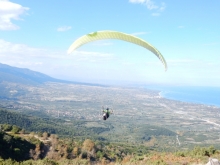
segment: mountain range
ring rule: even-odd
[[[45,74],[39,72],[33,71],[29,69],[23,68],[14,67],[4,64],[0,63],[0,82],[6,81],[7,82],[19,83],[26,84],[34,85],[41,84],[47,82],[54,82],[67,83],[71,83],[68,81],[66,81],[53,78]]]
[[[20,68],[12,66],[5,64],[0,63],[0,83],[3,82],[7,82],[24,84],[33,85],[38,85],[43,84],[47,82],[67,83],[76,84],[77,84],[93,86],[106,86],[104,85],[96,84],[80,82],[63,80],[54,78],[42,73],[25,68]]]

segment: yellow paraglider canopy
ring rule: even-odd
[[[166,71],[167,69],[167,65],[165,60],[161,53],[154,47],[152,45],[145,41],[135,36],[128,34],[120,32],[114,31],[99,31],[91,33],[90,33],[81,37],[74,41],[72,45],[70,46],[68,50],[68,54],[69,54],[79,47],[89,42],[96,41],[96,40],[109,39],[115,39],[122,40],[136,44],[141,46],[149,50],[157,56],[163,64],[165,68]]]

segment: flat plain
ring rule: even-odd
[[[52,83],[36,86],[21,85],[10,83],[3,84],[8,90],[7,99],[1,98],[1,106],[7,108],[30,115],[35,115],[43,117],[58,118],[65,119],[67,124],[72,121],[79,120],[84,121],[84,126],[89,128],[96,127],[102,127],[109,128],[108,131],[103,132],[99,135],[113,142],[127,142],[135,144],[139,143],[162,150],[188,149],[197,145],[204,146],[208,146],[212,145],[219,149],[220,143],[220,124],[219,120],[220,112],[220,108],[214,106],[210,106],[183,102],[166,99],[160,96],[160,91],[155,91],[144,88],[128,88],[113,86],[94,86],[75,84]],[[103,121],[101,117],[102,106],[112,109],[113,113],[108,120]]]

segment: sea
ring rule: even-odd
[[[160,95],[165,98],[175,100],[186,102],[202,104],[211,106],[215,106],[220,108],[220,87],[208,87],[200,86],[202,87],[194,86],[151,86],[146,87],[146,88],[160,91]]]

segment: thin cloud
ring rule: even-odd
[[[32,56],[36,53],[36,54],[41,52],[44,50],[42,49],[33,48],[26,46],[28,45],[22,44],[16,44],[0,39],[0,55],[5,54],[15,54],[13,55],[19,54],[17,55],[24,54],[28,54]]]
[[[47,49],[42,49],[38,48],[30,47],[27,45],[23,44],[19,44],[13,43],[0,39],[0,57],[5,59],[6,60],[14,59],[18,59],[18,58],[25,61],[28,59],[44,59],[48,58],[53,59],[60,59],[64,57],[60,54],[65,54],[65,52],[52,51]]]
[[[29,11],[29,8],[28,7],[24,7],[18,4],[11,2],[8,0],[0,0],[0,30],[16,30],[20,27],[12,23],[12,20],[21,20],[20,16],[23,14],[25,14],[28,9]]]
[[[129,0],[129,2],[134,3],[142,4],[146,5],[149,10],[160,8],[156,5],[155,5],[153,1],[149,0]]]
[[[56,31],[61,32],[67,31],[73,28],[70,26],[63,26],[56,29],[58,30]]]
[[[158,9],[159,7],[158,6],[154,4],[154,2],[150,0],[146,0],[145,3],[146,5],[149,10]]]
[[[75,51],[72,53],[76,56],[69,55],[65,55],[67,54],[63,51],[54,51],[47,49],[43,49],[31,47],[27,45],[23,44],[17,44],[6,41],[2,39],[0,39],[0,57],[3,57],[8,59],[17,58],[19,57],[20,58],[24,60],[26,60],[27,58],[50,59],[69,59],[74,58],[77,56],[81,57],[98,58],[111,58],[113,54],[107,53],[96,52],[80,51]]]
[[[61,51],[46,49],[37,48],[28,46],[29,45],[13,43],[0,39],[0,55],[1,63],[23,68],[27,68],[44,73],[51,75],[56,75],[57,70],[61,71],[63,66],[67,63],[74,61],[74,57],[72,56],[68,56],[65,51]],[[60,68],[56,70],[49,68],[54,68],[58,63],[60,66]]]
[[[129,0],[129,2],[134,3],[141,3],[141,4],[145,3],[146,0]]]
[[[159,16],[162,11],[163,13],[164,9],[165,11],[166,5],[163,1],[160,5],[157,5],[153,2],[155,1],[149,0],[129,0],[130,3],[142,4],[146,6],[147,6],[148,9],[154,11],[151,15],[154,16]]]
[[[160,13],[161,12],[165,10],[166,6],[167,5],[163,2],[162,2],[159,8]]]
[[[74,51],[71,55],[67,55],[72,58],[73,61],[78,62],[89,62],[96,63],[94,62],[100,63],[114,60],[114,55],[110,53],[98,52],[82,51],[76,51],[78,50]]]

